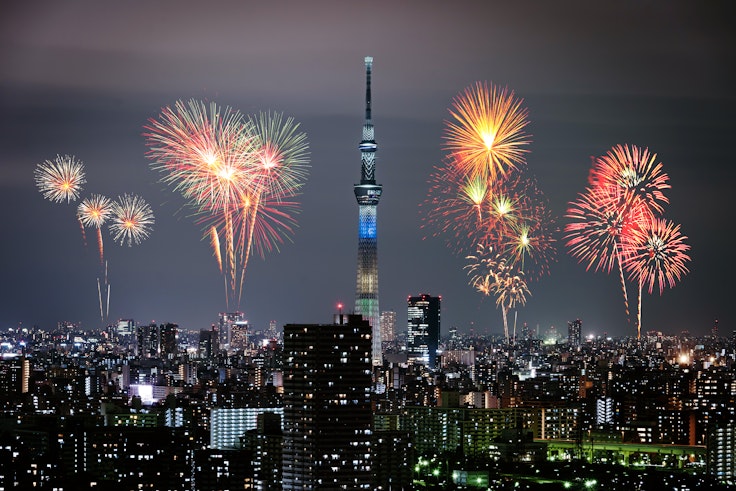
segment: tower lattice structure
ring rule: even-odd
[[[375,155],[377,147],[374,137],[374,129],[371,112],[371,81],[373,57],[365,57],[366,77],[366,101],[365,120],[362,131],[362,139],[359,145],[361,156],[361,179],[359,184],[354,185],[354,191],[359,207],[358,251],[355,313],[363,316],[369,323],[372,329],[372,365],[382,365],[382,358],[378,285],[377,224],[377,208],[382,192],[382,186],[375,181]]]

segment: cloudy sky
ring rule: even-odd
[[[175,322],[185,329],[206,329],[226,307],[223,283],[210,248],[177,194],[162,184],[145,156],[144,124],[179,99],[207,100],[251,114],[272,109],[294,117],[309,137],[311,172],[300,199],[299,229],[280,252],[253,259],[247,269],[242,309],[254,327],[297,322],[329,322],[337,302],[354,303],[358,209],[351,186],[360,180],[360,141],[364,99],[364,55],[374,56],[373,115],[379,148],[376,179],[385,189],[378,211],[381,310],[396,310],[401,328],[406,320],[406,296],[427,293],[442,296],[442,331],[456,325],[461,331],[502,332],[501,315],[491,298],[484,298],[468,287],[463,260],[421,227],[419,204],[426,198],[431,170],[443,159],[442,136],[452,98],[477,80],[512,88],[528,108],[532,138],[528,163],[558,217],[585,186],[591,158],[625,142],[656,151],[672,183],[666,217],[681,224],[692,250],[691,272],[673,289],[643,299],[643,330],[707,332],[718,318],[722,334],[733,331],[733,206],[734,76],[734,39],[725,2],[351,2],[151,1],[147,2],[7,1],[0,17],[0,207],[2,214],[0,328],[36,325],[48,328],[65,319],[88,328],[99,327],[96,250],[90,238],[85,248],[73,205],[45,201],[33,185],[34,166],[59,154],[72,154],[86,163],[87,181],[83,195],[137,193],[151,203],[157,220],[150,239],[129,249],[105,240],[111,288],[110,319],[133,318],[140,322]],[[566,329],[567,321],[582,318],[585,333],[631,334],[617,277],[585,271],[560,245],[549,276],[531,285],[532,295],[518,317],[533,327]]]

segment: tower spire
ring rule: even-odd
[[[375,154],[377,147],[374,137],[371,106],[371,81],[373,58],[368,56],[365,60],[366,76],[366,108],[361,140],[359,147],[361,154],[361,183],[354,185],[354,193],[359,206],[358,259],[356,290],[355,311],[371,324],[373,338],[372,357],[374,365],[382,365],[382,358],[380,328],[380,315],[378,297],[377,225],[376,213],[383,187],[375,182]]]
[[[371,77],[373,58],[371,57],[365,57],[366,75],[366,106],[365,117],[367,123],[372,119],[371,114]]]

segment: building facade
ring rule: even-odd
[[[381,338],[382,342],[391,342],[395,340],[396,312],[392,311],[385,311],[381,313],[380,319],[381,333]]]
[[[410,296],[407,301],[408,309],[407,342],[408,358],[411,363],[427,365],[432,368],[436,368],[436,360],[437,350],[439,346],[440,326],[441,297],[433,297],[427,294],[422,294],[418,296]]]
[[[568,343],[570,347],[579,347],[581,344],[581,339],[582,321],[579,319],[573,320],[575,321],[568,322]]]
[[[371,489],[371,456],[372,412],[370,396],[371,382],[371,327],[367,321],[356,315],[339,314],[334,324],[318,325],[304,325],[292,324],[284,326],[284,439],[282,476],[284,490],[346,489]]]

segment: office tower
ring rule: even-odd
[[[581,344],[581,337],[582,321],[579,319],[575,319],[577,320],[568,323],[568,342],[569,346],[574,347],[579,347]]]
[[[316,325],[289,324],[284,327],[284,427],[283,490],[350,489],[371,489],[371,446],[372,411],[370,398],[371,382],[371,325],[358,315],[346,315],[338,314],[334,324]]]
[[[359,145],[362,163],[360,184],[354,185],[354,193],[359,206],[359,232],[355,309],[355,313],[364,317],[372,328],[372,365],[382,365],[381,336],[380,330],[378,284],[377,229],[377,206],[382,193],[382,186],[375,181],[375,154],[377,147],[374,137],[374,131],[371,112],[371,91],[372,57],[365,57],[366,75],[366,101],[365,120],[362,132],[362,139]]]
[[[208,359],[214,356],[218,349],[217,331],[214,325],[213,325],[211,330],[200,330],[199,343],[199,358]]]
[[[381,340],[384,342],[389,342],[394,341],[395,337],[396,312],[392,311],[385,311],[381,313],[380,319],[381,333]]]
[[[178,353],[178,325],[173,323],[160,324],[158,333],[159,339],[159,356],[162,358],[174,358]]]
[[[440,307],[441,297],[433,297],[427,294],[408,297],[408,316],[407,337],[408,359],[415,363],[427,365],[431,368],[436,368],[436,353],[439,345],[440,329]]]
[[[225,351],[230,351],[231,346],[233,325],[237,323],[245,322],[244,315],[242,312],[235,312],[231,313],[219,313],[218,334],[219,349]]]
[[[230,329],[231,333],[230,347],[230,351],[235,352],[245,351],[248,347],[248,330],[249,326],[247,320],[233,322]]]
[[[158,326],[154,323],[146,325],[140,325],[136,327],[136,352],[138,356],[148,358],[157,356],[159,349],[159,345]]]

